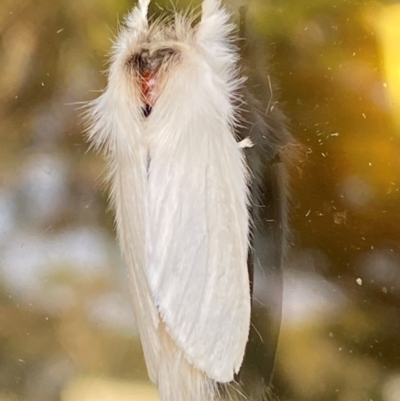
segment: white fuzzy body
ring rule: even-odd
[[[181,15],[169,26],[157,25],[149,28],[147,21],[147,1],[140,2],[130,15],[115,44],[107,90],[91,105],[89,137],[94,146],[104,148],[108,161],[111,200],[115,211],[118,238],[128,270],[134,310],[150,378],[158,385],[162,401],[210,401],[215,397],[216,382],[231,382],[242,364],[250,323],[250,296],[247,266],[249,219],[247,207],[247,171],[241,147],[236,141],[233,128],[237,117],[233,103],[241,82],[237,74],[237,54],[229,39],[232,28],[228,21],[228,16],[217,0],[204,0],[201,22],[193,28]],[[174,49],[179,55],[176,61],[158,75],[151,115],[143,117],[143,98],[137,76],[129,72],[127,62],[143,45],[151,52],[165,47]]]

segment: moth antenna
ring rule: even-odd
[[[201,20],[203,21],[208,18],[210,18],[220,7],[220,0],[204,0],[202,4],[202,18]]]
[[[148,8],[151,0],[139,0],[137,6],[133,10],[128,16],[126,20],[126,24],[129,28],[133,29],[138,32],[143,32],[147,31],[148,27],[148,22],[147,18],[148,12]]]
[[[215,49],[217,54],[221,55],[221,51],[218,51],[215,46],[220,47],[221,42],[229,41],[229,38],[235,28],[230,22],[230,13],[221,4],[221,0],[204,0],[202,4],[202,13],[200,22],[198,25],[196,36],[199,42],[207,43],[207,48],[213,41],[214,45],[214,51]]]
[[[150,2],[150,0],[139,0],[139,9],[141,10],[143,17],[147,19],[148,9]]]

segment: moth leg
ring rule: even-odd
[[[248,137],[245,138],[239,142],[238,143],[239,148],[243,149],[246,148],[252,148],[254,145],[253,141]]]

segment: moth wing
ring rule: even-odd
[[[133,310],[137,327],[140,335],[149,376],[153,382],[157,383],[159,356],[159,345],[158,330],[159,318],[152,292],[145,274],[145,225],[147,170],[147,153],[144,145],[142,129],[138,123],[140,117],[134,114],[135,107],[130,96],[119,83],[112,81],[110,86],[104,94],[91,103],[90,116],[91,120],[88,133],[89,139],[94,147],[103,149],[108,163],[108,179],[110,183],[110,200],[115,210],[115,218],[119,242],[128,271],[128,281],[133,302]],[[115,108],[116,99],[121,101]]]
[[[213,72],[206,63],[193,57],[193,63],[181,65],[171,76],[153,110],[148,132],[156,133],[150,139],[148,182],[148,277],[158,309],[169,333],[183,351],[187,360],[214,380],[221,382],[231,381],[241,366],[248,336],[250,317],[250,293],[247,266],[248,240],[248,221],[246,169],[242,153],[232,133],[228,116],[231,106],[228,98],[213,79]]]

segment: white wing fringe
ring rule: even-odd
[[[159,327],[160,343],[160,348],[158,386],[161,401],[212,401],[217,397],[218,393],[215,381],[210,379],[202,372],[197,369],[187,361],[182,350],[179,349],[166,330],[164,324],[161,323]]]

